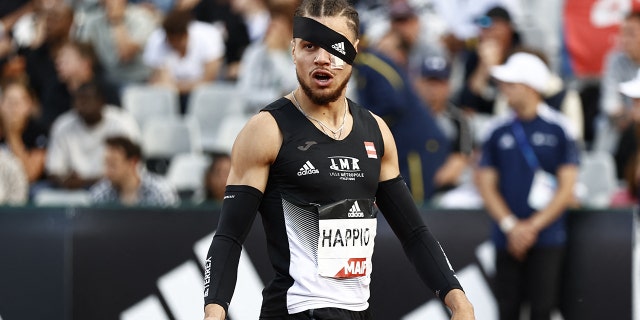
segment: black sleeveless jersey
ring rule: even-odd
[[[334,140],[327,136],[299,111],[289,99],[281,98],[263,109],[274,117],[283,137],[282,145],[274,162],[271,166],[268,180],[263,199],[259,209],[267,237],[267,245],[271,261],[276,273],[275,278],[263,291],[262,317],[279,316],[324,307],[335,307],[357,311],[367,309],[369,294],[369,277],[346,279],[327,278],[317,275],[318,226],[319,222],[317,207],[334,203],[347,199],[368,199],[373,203],[379,181],[380,163],[384,148],[382,136],[377,122],[369,111],[348,100],[349,109],[353,118],[353,129],[343,140]]]

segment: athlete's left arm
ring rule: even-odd
[[[467,298],[446,256],[437,240],[432,235],[422,219],[409,190],[399,173],[398,158],[395,142],[389,129],[382,119],[375,116],[382,133],[384,145],[384,154],[381,160],[381,167],[380,180],[376,197],[376,203],[394,232],[401,242],[406,254],[423,280],[447,306],[452,312],[452,319],[461,320],[475,319],[473,307]]]

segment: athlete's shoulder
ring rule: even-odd
[[[279,110],[283,108],[287,105],[291,103],[290,100],[284,97],[282,97],[277,100],[273,102],[261,109],[261,111],[270,111]]]
[[[372,112],[351,99],[347,98],[348,103],[351,111],[355,116],[360,117],[368,118],[372,120],[375,120],[375,114]]]
[[[234,143],[232,150],[232,157],[236,149],[244,155],[250,154],[254,157],[261,158],[267,157],[269,159],[274,159],[282,143],[282,136],[278,126],[273,116],[268,112],[260,112],[250,118],[238,135]]]

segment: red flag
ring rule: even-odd
[[[368,158],[370,158],[377,159],[377,155],[375,147],[373,143],[374,142],[369,142],[365,141],[364,143],[365,149],[367,153]]]

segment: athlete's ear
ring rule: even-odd
[[[356,39],[355,43],[353,45],[357,54],[358,51],[358,48],[360,39]]]
[[[294,65],[296,63],[295,54],[295,48],[296,42],[295,44],[295,39],[292,39],[291,42],[291,53],[293,60]]]

